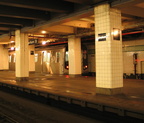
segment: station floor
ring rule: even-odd
[[[102,95],[97,95],[96,92],[95,86],[96,80],[95,82],[95,77],[87,76],[83,76],[71,77],[68,75],[52,75],[41,73],[30,73],[29,81],[19,82],[15,81],[15,72],[13,71],[0,71],[0,82],[16,85],[23,87],[31,88],[36,90],[49,92],[52,93],[66,96],[79,99],[86,100],[92,102],[101,103],[99,104],[109,105],[114,107],[118,107],[136,112],[140,112],[144,115],[144,80],[136,79],[124,79],[124,81],[123,94],[121,95],[110,96]]]

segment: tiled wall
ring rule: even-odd
[[[122,45],[124,46],[122,47],[127,46],[131,46],[140,45],[144,45],[144,39],[137,39],[135,40],[127,41],[123,41]]]
[[[137,74],[141,74],[141,71],[143,75],[144,73],[144,68],[143,64],[140,63],[144,61],[144,39],[136,39],[138,40],[124,41],[123,44],[123,64],[124,64],[123,68],[124,68],[123,72],[127,74],[127,75],[134,74],[134,69],[133,58],[133,54],[136,53],[137,53],[138,58],[137,63],[136,70]]]

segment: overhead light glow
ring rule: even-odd
[[[112,31],[113,39],[114,40],[120,40],[120,29],[116,28],[113,28],[113,33]]]
[[[42,45],[45,45],[47,42],[46,41],[42,41]]]
[[[38,56],[38,54],[35,54],[35,56]]]
[[[9,42],[14,43],[16,41],[11,41]]]
[[[115,31],[111,33],[116,36],[117,35],[119,34],[119,30],[115,30]]]
[[[46,34],[46,31],[44,30],[40,32],[43,34]]]
[[[9,49],[13,50],[16,48],[12,47]]]
[[[49,40],[47,40],[47,42],[52,42]]]

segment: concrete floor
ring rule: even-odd
[[[76,77],[71,77],[67,75],[54,75],[35,73],[30,73],[29,81],[23,82],[16,82],[15,79],[15,73],[11,71],[0,71],[0,82],[17,85],[23,87],[31,88],[36,90],[49,92],[52,93],[80,99],[103,104],[115,107],[120,107],[131,110],[131,111],[135,111],[144,113],[144,80],[134,79],[124,79],[123,95],[110,96],[102,95],[96,95],[95,84],[95,77],[80,76]]]

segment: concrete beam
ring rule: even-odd
[[[0,23],[3,24],[17,25],[20,26],[20,25],[27,26],[32,26],[33,25],[33,21],[28,19],[21,19],[6,17],[0,17]]]
[[[34,27],[26,27],[22,29],[22,32],[34,32],[38,30],[44,30],[49,27],[57,25],[61,25],[61,24],[75,20],[76,20],[90,16],[94,14],[94,12],[93,8],[89,8],[91,9],[85,9],[87,10],[77,12],[67,15],[66,16],[53,19],[50,19],[52,20],[45,22],[47,23],[44,23],[37,25]]]
[[[80,4],[90,4],[94,1],[90,0],[65,0],[63,1],[67,1]]]
[[[73,4],[69,2],[57,0],[40,0],[42,1],[36,0],[0,0],[0,5],[14,6],[15,7],[27,8],[39,10],[49,11],[58,12],[67,12],[72,10],[73,8]]]
[[[63,25],[70,26],[84,28],[90,28],[90,24],[92,23],[84,21],[74,20],[76,21],[72,21],[61,24]]]
[[[144,12],[144,6],[143,8],[144,2],[143,0],[117,0],[111,3],[112,8],[113,7],[116,7],[118,9],[122,11],[120,12],[127,14],[139,17],[143,17],[142,18],[144,17],[143,10]]]
[[[133,1],[135,0],[114,0],[111,4],[112,8],[113,7],[123,4],[128,3]]]
[[[19,18],[29,19],[42,20],[47,20],[51,17],[50,16],[49,12],[37,10],[29,9],[14,7],[0,5],[0,16],[10,17]]]
[[[21,26],[13,25],[5,24],[1,24],[0,22],[0,27],[2,27],[10,29],[19,29],[23,27]]]
[[[51,32],[64,33],[74,33],[74,29],[75,28],[66,26],[58,25],[56,26],[54,26],[47,28],[47,31]]]
[[[9,31],[4,30],[0,30],[0,34],[10,33],[9,32]]]

